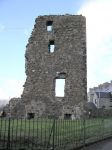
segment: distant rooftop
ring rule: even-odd
[[[106,82],[97,86],[97,87],[90,88],[89,91],[92,92],[112,92],[112,79],[110,82]]]
[[[105,92],[96,92],[96,94],[98,97],[99,98],[111,98],[112,97],[110,91],[109,93]]]

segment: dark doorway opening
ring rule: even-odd
[[[3,111],[0,112],[0,117],[6,117],[6,113]]]
[[[28,119],[33,119],[35,115],[34,113],[28,113],[27,116]]]
[[[72,119],[71,116],[72,118],[72,114],[64,114],[64,119]]]

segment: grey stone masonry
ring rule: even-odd
[[[25,106],[22,101],[21,98],[11,98],[9,102],[10,103],[6,105],[3,109],[3,110],[6,115],[6,117],[17,118],[21,118],[25,117]]]
[[[69,116],[75,118],[76,116],[80,117],[83,104],[87,99],[87,90],[86,67],[86,20],[84,16],[80,15],[51,15],[47,16],[39,16],[35,21],[35,25],[28,43],[26,47],[26,53],[25,55],[26,61],[25,65],[27,78],[24,86],[24,90],[22,96],[22,100],[25,105],[25,117],[29,114],[34,114],[35,117],[56,117],[60,118],[69,117]],[[63,97],[59,97],[55,96],[55,91],[56,79],[65,79],[65,87],[64,92],[65,92]],[[79,111],[79,116],[75,113]]]

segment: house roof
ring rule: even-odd
[[[110,92],[95,92],[98,98],[112,98],[112,96]]]

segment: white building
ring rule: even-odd
[[[97,108],[112,109],[112,81],[109,83],[107,82],[99,85],[98,87],[90,88],[88,94],[88,100],[89,102],[93,102],[96,106]]]

